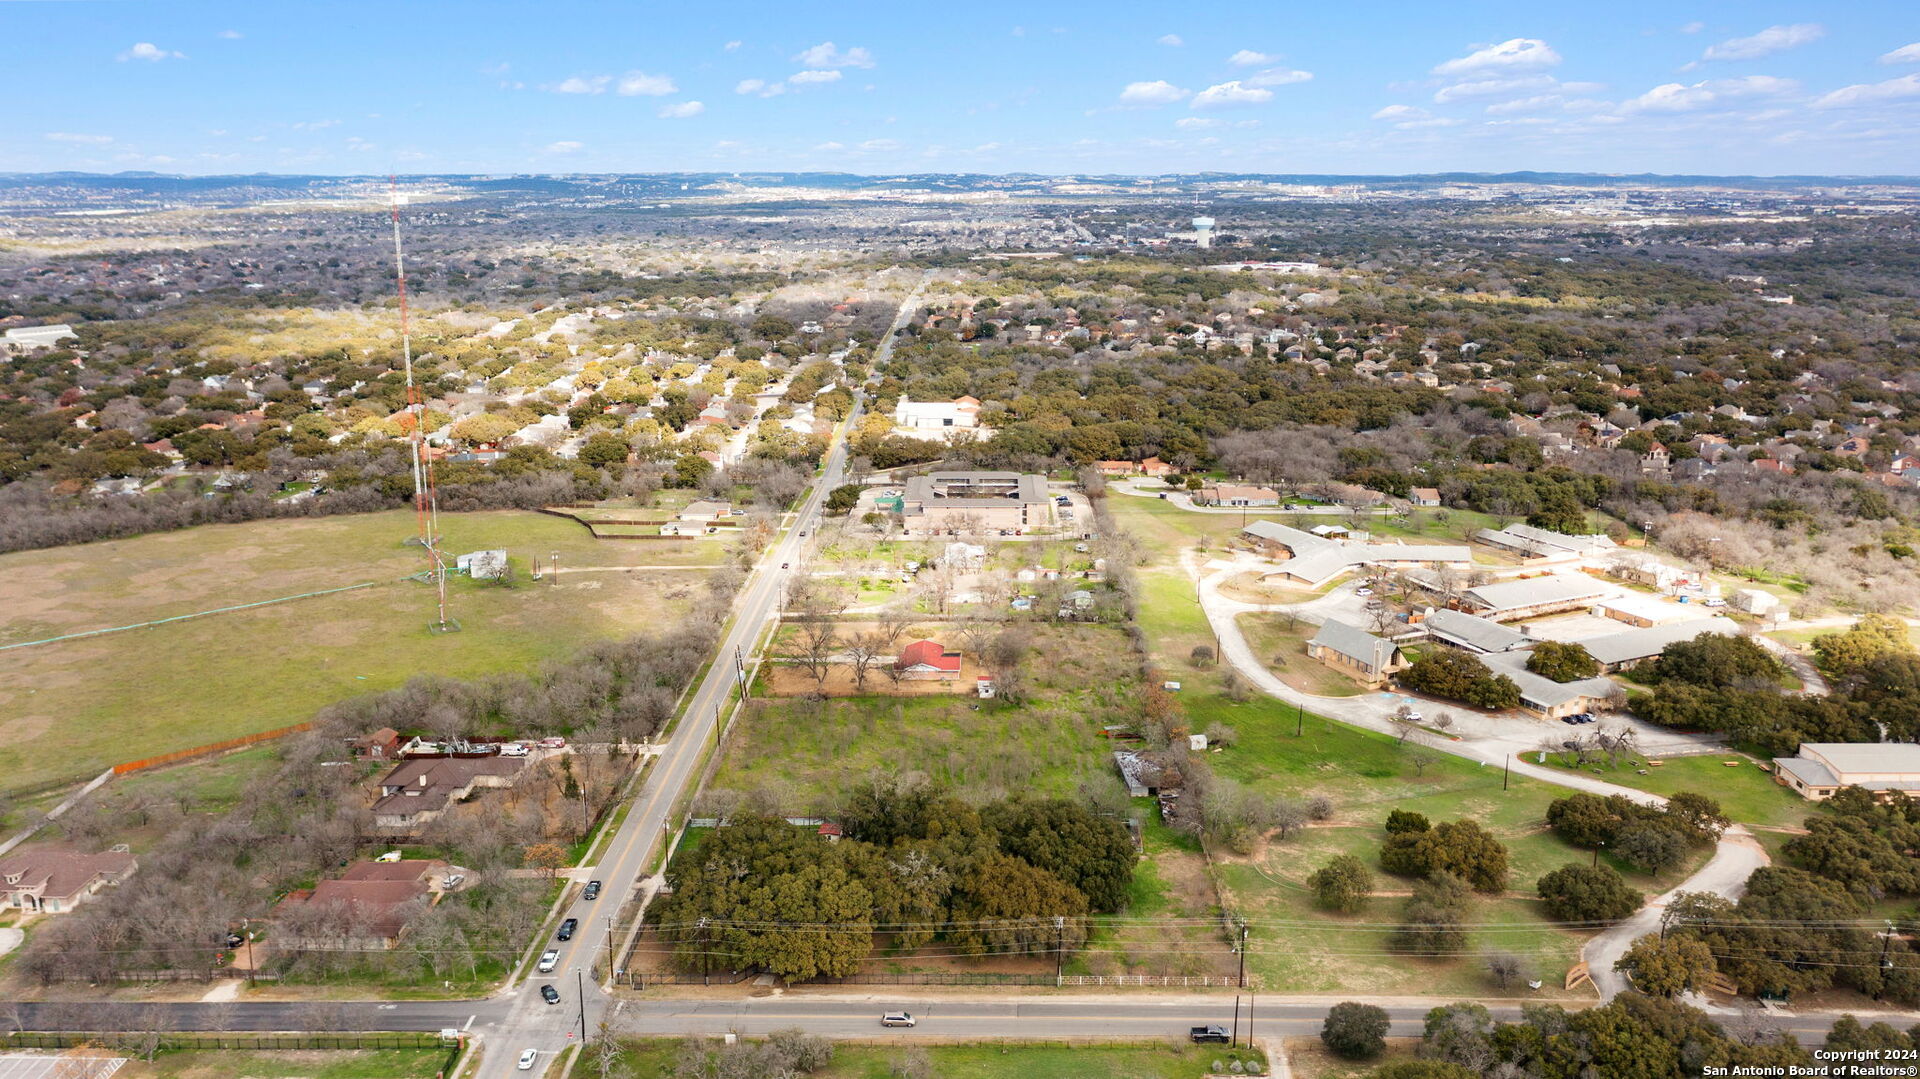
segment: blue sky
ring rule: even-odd
[[[176,3],[0,0],[0,37],[13,43],[0,77],[0,170],[325,173],[832,170],[859,172],[1405,172],[1530,169],[1611,172],[1920,174],[1920,2],[1883,0],[1711,3],[1098,3],[641,3],[333,2]]]

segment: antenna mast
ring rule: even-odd
[[[424,430],[425,411],[423,399],[414,379],[410,337],[410,320],[399,216],[400,198],[397,188],[397,177],[390,177],[390,212],[393,237],[407,406],[411,421],[409,434],[418,542],[425,552],[428,563],[427,578],[436,587],[437,619],[429,628],[446,633],[458,627],[448,619],[445,562],[439,548],[437,497],[433,466]]]

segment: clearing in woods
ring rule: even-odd
[[[592,641],[668,627],[705,595],[706,569],[724,559],[718,542],[596,541],[577,523],[535,513],[508,511],[442,515],[446,556],[484,548],[506,548],[514,565],[511,584],[452,578],[449,613],[464,627],[459,634],[432,634],[433,589],[402,578],[423,568],[409,511],[217,525],[76,546],[0,555],[0,644],[11,644],[372,581],[373,587],[95,637],[0,651],[0,772],[9,788],[96,774],[108,765],[306,721],[326,703],[399,685],[417,673],[465,677],[525,670],[544,660],[566,657]],[[547,565],[557,551],[562,572],[536,584],[530,580],[530,558]]]

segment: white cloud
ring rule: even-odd
[[[543,149],[543,153],[558,155],[562,155],[575,153],[583,149],[583,143],[571,140],[560,140],[549,144]]]
[[[1370,115],[1372,119],[1380,120],[1399,121],[1423,117],[1427,115],[1426,111],[1417,107],[1400,104],[1394,104],[1383,107]]]
[[[805,50],[791,59],[807,68],[839,68],[846,67],[869,68],[875,66],[871,53],[865,47],[852,47],[843,51],[836,48],[834,42],[828,41]]]
[[[227,40],[239,40],[245,36],[240,31],[229,29],[218,32],[218,37]]]
[[[1257,66],[1273,63],[1278,57],[1247,49],[1241,49],[1230,56],[1227,61],[1231,66]]]
[[[1256,73],[1244,80],[1247,85],[1258,87],[1268,87],[1286,85],[1309,81],[1315,76],[1310,72],[1296,69],[1280,68],[1271,68]]]
[[[339,126],[342,122],[338,119],[323,119],[323,120],[299,122],[290,125],[293,130],[321,130]]]
[[[1658,86],[1623,104],[1622,110],[1628,112],[1681,112],[1698,110],[1728,99],[1786,94],[1798,89],[1798,81],[1771,76],[1756,75],[1733,79],[1704,81],[1689,85],[1673,83]]]
[[[663,105],[656,113],[662,118],[680,119],[693,117],[699,115],[705,111],[704,103],[696,100]]]
[[[552,92],[566,94],[603,94],[612,81],[610,76],[601,75],[589,77],[570,77],[551,87]]]
[[[148,42],[140,42],[116,56],[119,61],[140,60],[155,62],[170,59],[180,59],[185,58],[182,52],[166,50]]]
[[[1824,36],[1824,28],[1817,24],[1795,24],[1770,27],[1750,36],[1731,39],[1709,47],[1703,54],[1702,60],[1749,60],[1759,58],[1812,42]]]
[[[892,151],[900,149],[901,145],[898,141],[890,139],[872,139],[861,142],[856,149],[865,152],[881,152]]]
[[[413,150],[402,150],[395,153],[395,157],[399,160],[406,161],[416,161],[428,159],[430,155],[424,152]]]
[[[821,84],[839,81],[843,76],[840,70],[826,70],[810,69],[797,72],[786,81],[796,85]]]
[[[1492,70],[1523,70],[1557,66],[1561,61],[1560,55],[1543,40],[1528,38],[1514,38],[1498,44],[1479,48],[1465,56],[1443,62],[1432,69],[1434,74],[1447,75],[1469,74]]]
[[[70,143],[103,145],[113,142],[112,136],[90,134],[59,132],[50,132],[43,135],[46,140],[58,142]]]
[[[663,75],[654,75],[639,71],[630,71],[620,77],[617,86],[617,93],[622,96],[663,96],[677,92],[677,86],[671,77]]]
[[[1198,130],[1222,126],[1224,121],[1212,118],[1190,117],[1183,117],[1174,122],[1177,128],[1188,130]]]
[[[1190,92],[1163,80],[1130,82],[1121,92],[1119,99],[1123,104],[1138,105],[1161,105],[1176,102],[1186,98]]]
[[[1705,23],[1697,20],[1687,23],[1679,28],[1679,32],[1683,34],[1696,34],[1705,29]]]
[[[728,52],[732,52],[737,50],[742,47],[743,42],[737,39],[726,42],[723,46],[723,51]]]
[[[1882,64],[1914,63],[1920,63],[1920,41],[1900,47],[1884,54],[1879,59]]]
[[[1556,85],[1556,80],[1546,75],[1511,77],[1468,81],[1440,88],[1433,96],[1434,102],[1442,104],[1469,98],[1498,96],[1542,90]]]
[[[1855,84],[1835,90],[1821,97],[1813,103],[1816,108],[1848,107],[1916,97],[1920,97],[1920,74],[1911,74],[1902,77],[1871,84]]]
[[[768,85],[764,80],[757,78],[748,78],[738,82],[733,90],[737,94],[751,94],[763,91]]]
[[[1177,47],[1184,45],[1184,41],[1179,35],[1170,33],[1157,38],[1157,43],[1164,46]]]
[[[846,148],[843,144],[836,141],[829,141],[814,146],[813,150],[817,152],[832,152],[845,150]]]
[[[1558,94],[1545,94],[1490,104],[1486,107],[1485,112],[1490,115],[1506,115],[1537,111],[1563,104],[1564,98]]]
[[[1272,90],[1248,86],[1237,80],[1233,80],[1210,87],[1194,96],[1190,106],[1197,109],[1246,106],[1264,103],[1272,99]]]

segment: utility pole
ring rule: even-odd
[[[249,987],[256,985],[256,971],[253,957],[252,944],[254,936],[250,928],[250,919],[243,919],[243,930],[246,940],[248,972]]]
[[[1243,920],[1239,926],[1239,969],[1237,985],[1243,989],[1246,985],[1246,962],[1248,931],[1248,926]]]
[[[1883,945],[1879,961],[1879,965],[1881,973],[1880,986],[1876,990],[1873,998],[1877,1001],[1881,1000],[1884,994],[1884,984],[1887,972],[1893,967],[1889,956],[1891,942],[1895,935],[1895,927],[1893,921],[1885,921],[1886,929],[1877,934],[1882,940]]]
[[[1253,1048],[1254,1038],[1253,1028],[1254,1026],[1254,1006],[1255,996],[1249,992],[1247,1006],[1248,1031],[1247,1046]]]
[[[587,1038],[587,1027],[584,1006],[584,973],[581,967],[576,966],[577,993],[579,998],[579,1015],[581,1044],[583,1048]]]
[[[1511,762],[1511,753],[1505,754],[1503,769],[1503,791],[1509,790],[1509,785]]]
[[[1062,983],[1064,966],[1064,916],[1055,916],[1056,938],[1056,988]]]
[[[1232,1023],[1230,1029],[1230,1047],[1238,1045],[1238,1024],[1240,1013],[1240,996],[1236,993]]]
[[[605,921],[606,927],[608,974],[609,979],[617,978],[619,972],[615,971],[614,946],[614,934],[612,916],[606,916]]]
[[[697,924],[701,932],[701,962],[703,978],[703,985],[710,985],[710,958],[708,954],[709,948],[707,930],[708,918],[702,917]]]
[[[557,588],[559,573],[559,565],[560,559],[558,550],[551,553],[551,564],[550,568],[551,580],[551,585]]]
[[[1304,715],[1304,701],[1297,702],[1297,712],[1296,737],[1303,737]]]

